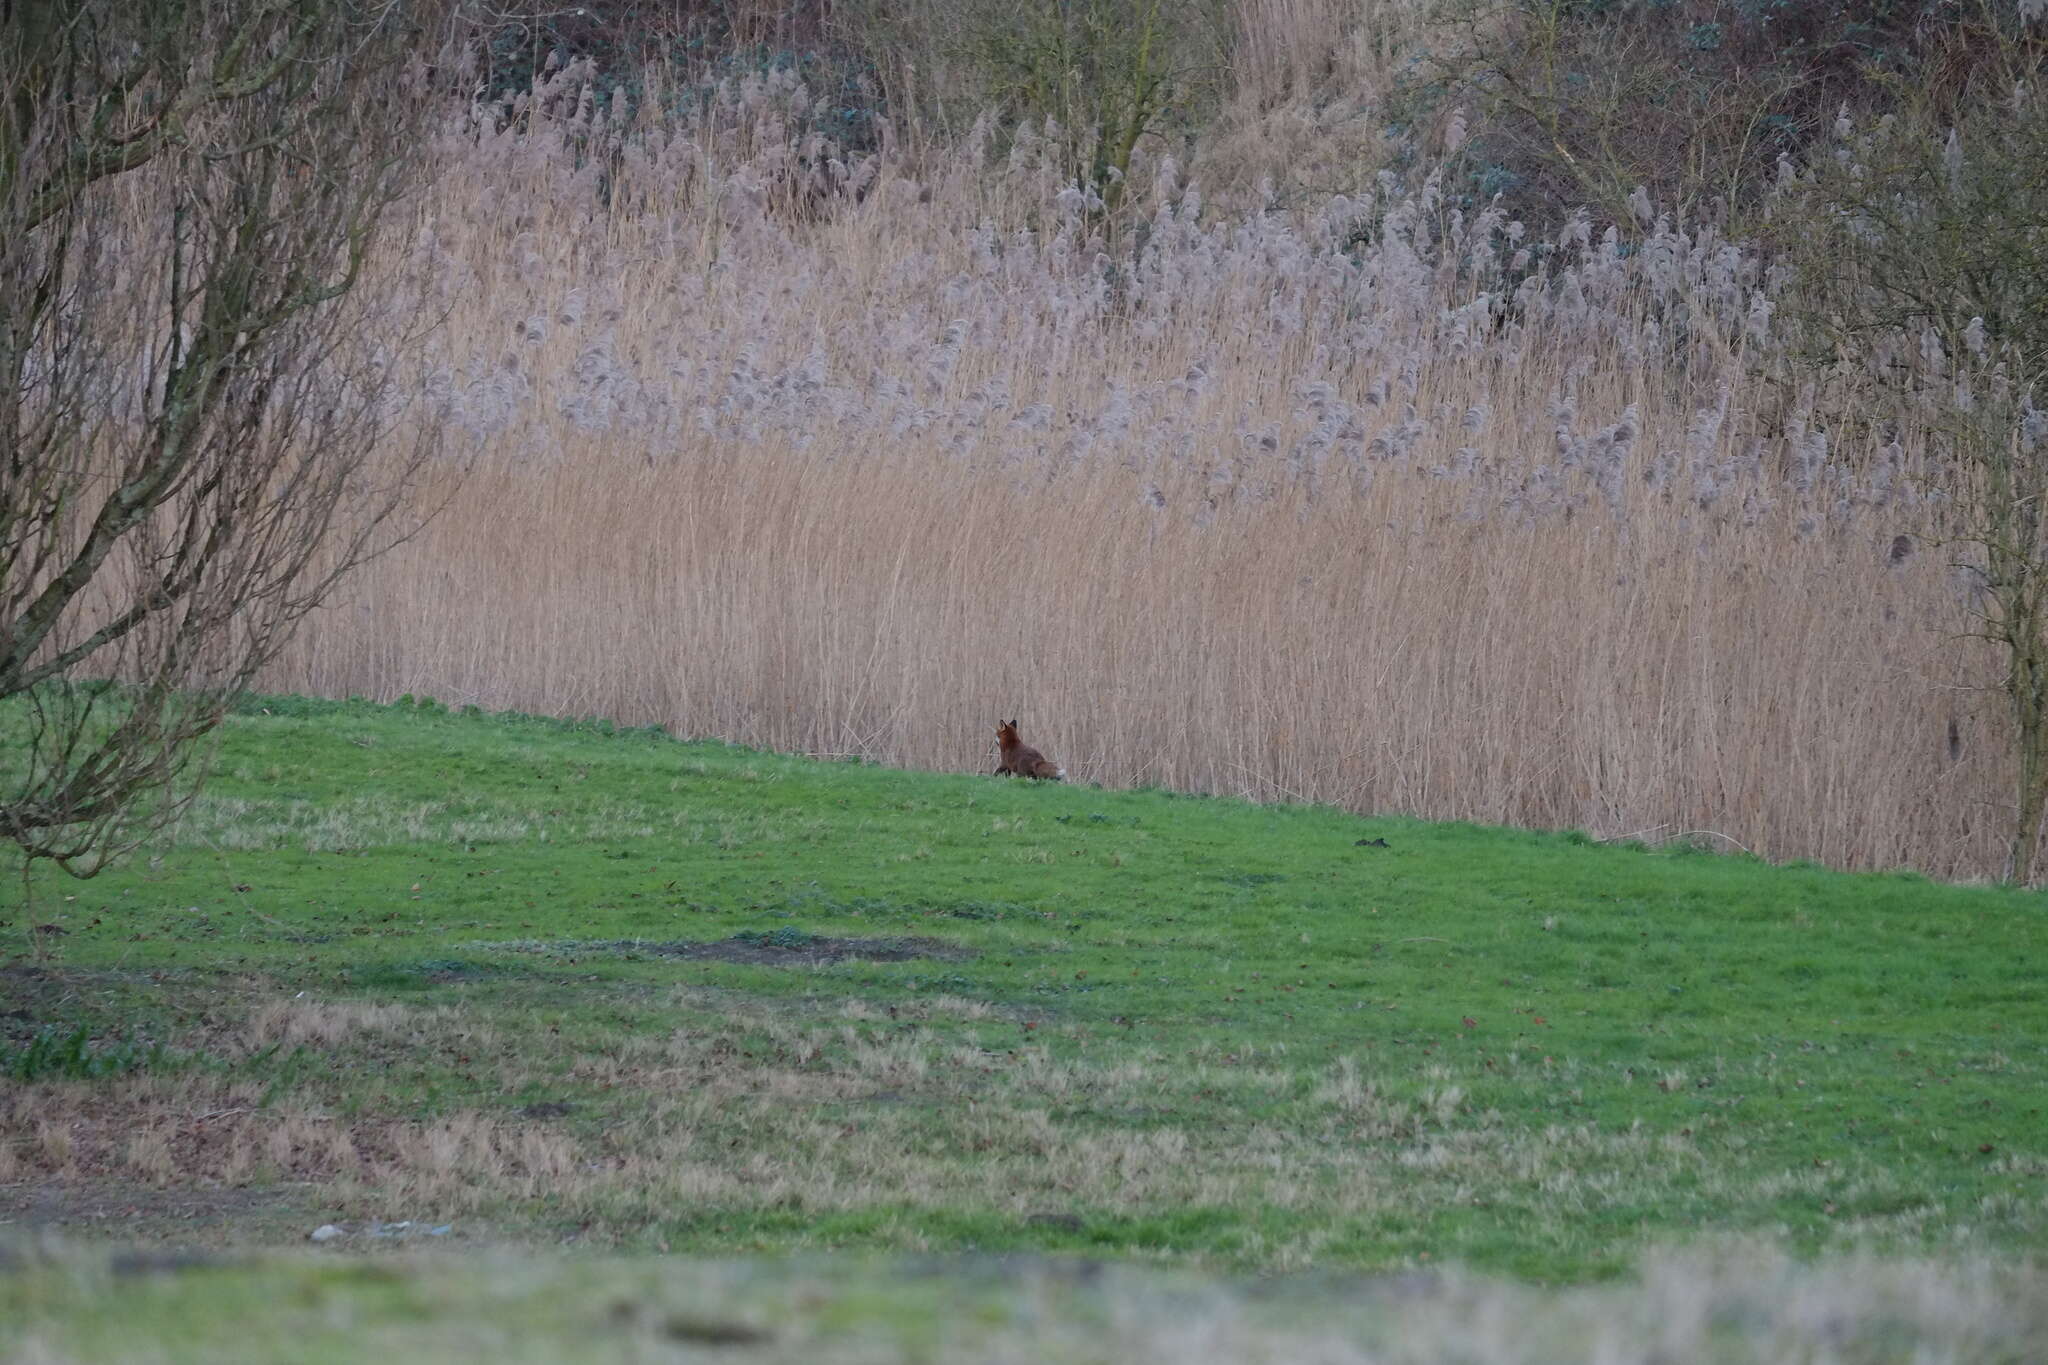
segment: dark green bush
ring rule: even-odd
[[[178,1060],[159,1043],[145,1044],[133,1038],[95,1046],[90,1026],[82,1024],[68,1031],[48,1026],[16,1049],[0,1049],[0,1074],[20,1083],[59,1079],[97,1079],[143,1069],[164,1069]]]

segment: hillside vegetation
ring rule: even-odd
[[[246,1245],[334,1220],[455,1222],[469,1237],[688,1251],[1043,1248],[1269,1269],[1455,1262],[1553,1280],[1621,1269],[1643,1247],[1708,1232],[1761,1234],[1806,1249],[1968,1250],[2037,1246],[2043,1229],[2041,915],[2031,896],[1589,840],[1141,792],[908,773],[584,727],[413,708],[276,702],[230,726],[215,783],[159,857],[87,883],[42,885],[34,937],[62,946],[63,970],[7,969],[14,1082],[0,1100],[0,1197],[17,1218],[127,1206],[160,1235],[180,1202],[204,1239]]]
[[[34,450],[11,490],[15,671],[0,702],[0,833],[30,857],[0,917],[0,1362],[380,1356],[1113,1361],[2022,1361],[2046,1332],[2048,925],[2034,883],[2048,788],[2048,112],[2044,0],[1195,0],[652,0],[309,7],[88,8],[18,44],[8,147],[55,189],[19,195],[9,420]],[[310,323],[281,391],[243,353],[280,315],[244,287],[261,275]],[[186,236],[209,195],[251,210],[210,240],[254,263],[188,280]],[[992,778],[995,722],[1011,717],[1072,781]],[[293,62],[322,16],[411,59]],[[303,157],[245,95],[273,98],[334,160]],[[194,474],[234,438],[272,462]],[[121,643],[133,628],[169,651],[153,675]]]
[[[427,693],[487,707],[595,715],[784,750],[952,771],[973,766],[990,717],[1020,715],[1088,779],[1661,840],[1710,831],[1729,849],[1962,878],[2010,874],[2021,767],[2014,718],[2001,620],[2032,642],[2031,570],[1986,567],[1979,417],[2034,468],[2040,432],[2017,307],[1959,294],[1958,313],[1824,341],[1789,244],[1820,241],[1843,279],[1906,278],[1870,235],[1831,237],[1823,172],[1901,152],[1845,108],[1720,210],[1647,174],[1619,210],[1550,208],[1470,160],[1512,129],[1483,102],[1487,29],[1381,8],[1287,33],[1343,56],[1324,84],[1282,81],[1295,58],[1259,47],[1263,101],[1192,92],[1135,148],[1112,207],[1060,119],[1009,111],[935,124],[850,95],[804,63],[609,73],[587,58],[542,63],[531,87],[447,124],[411,236],[374,279],[422,421],[440,424],[449,452],[425,531],[363,575],[267,675],[274,689],[328,695]],[[1934,224],[1959,240],[2024,208],[2026,186],[1963,179],[2007,208]],[[1957,164],[1993,177],[2041,159],[1991,150]],[[1963,263],[1995,283],[2029,278],[2019,257]]]

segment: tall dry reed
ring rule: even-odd
[[[941,769],[986,770],[994,719],[1013,716],[1076,777],[1653,838],[1694,833],[1768,854],[1971,877],[2001,867],[2009,782],[1991,657],[1960,639],[1967,584],[1926,541],[1942,505],[1919,437],[1827,409],[1778,362],[1768,278],[1713,233],[1647,223],[1635,251],[1582,223],[1541,247],[1516,225],[1382,185],[1307,212],[1208,207],[1169,161],[1148,166],[1144,226],[1104,239],[1082,194],[1054,183],[1028,135],[998,149],[983,127],[949,156],[847,158],[807,133],[802,87],[774,80],[727,87],[699,117],[621,128],[564,94],[520,130],[450,126],[411,261],[438,283],[406,313],[447,311],[437,367],[421,378],[469,466],[424,534],[359,577],[267,678],[269,687],[614,717],[773,747]]]

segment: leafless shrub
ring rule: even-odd
[[[149,6],[69,0],[26,7],[0,40],[0,76],[9,92],[0,129],[0,657],[0,698],[19,698],[0,768],[0,838],[84,876],[170,818],[194,789],[200,738],[343,576],[395,540],[428,448],[429,422],[397,440],[397,419],[410,397],[391,383],[411,332],[369,326],[360,281],[380,225],[406,182],[412,118],[429,106],[410,21],[425,11],[351,0]]]

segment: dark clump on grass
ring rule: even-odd
[[[84,1080],[97,1079],[149,1068],[162,1069],[175,1065],[179,1059],[159,1043],[145,1043],[133,1037],[96,1043],[90,1026],[82,1024],[70,1030],[47,1026],[17,1049],[0,1046],[0,1074],[21,1083],[52,1079]]]
[[[810,934],[800,930],[785,929],[765,932],[743,932],[725,940],[699,943],[681,942],[659,945],[654,950],[665,956],[761,965],[802,965],[827,964],[850,960],[889,962],[923,959],[962,960],[972,957],[972,952],[941,940],[927,937],[839,938]]]
[[[974,957],[973,951],[930,937],[846,938],[817,935],[791,926],[767,931],[742,931],[727,939],[711,941],[668,941],[620,940],[608,943],[586,943],[573,945],[578,953],[611,952],[633,957],[660,957],[754,965],[789,966],[829,964],[852,960],[890,962],[930,959],[957,961]]]
[[[246,1263],[213,1252],[180,1248],[131,1248],[113,1252],[108,1263],[108,1271],[114,1279],[129,1279],[146,1276],[178,1274],[193,1271],[207,1271],[235,1267]]]
[[[435,984],[450,984],[493,974],[497,969],[494,965],[457,958],[430,958],[398,966],[395,970],[418,975]]]

